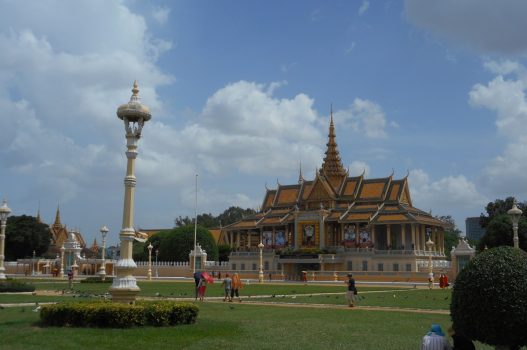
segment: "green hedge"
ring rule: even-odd
[[[27,283],[11,279],[6,279],[8,280],[0,281],[0,293],[5,292],[31,292],[35,291],[35,286]]]
[[[112,283],[113,281],[113,277],[106,277],[104,281],[100,278],[102,277],[94,276],[96,277],[91,276],[93,277],[88,277],[79,281],[82,283]]]
[[[104,301],[97,301],[95,302],[71,302],[48,305],[43,305],[40,314],[41,321],[43,326],[67,327],[121,328],[125,328],[147,326],[172,326],[180,324],[192,324],[196,322],[199,309],[195,304],[170,301],[139,301],[134,305]]]

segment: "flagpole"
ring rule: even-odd
[[[194,248],[193,267],[193,273],[197,272],[196,271],[196,251],[197,245],[196,247],[197,233],[197,206],[198,178],[198,174],[196,174],[195,177],[195,211],[194,230]]]

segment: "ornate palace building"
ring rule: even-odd
[[[434,269],[441,269],[447,265],[444,249],[444,229],[445,223],[433,217],[428,213],[414,207],[410,194],[407,176],[401,179],[394,179],[393,174],[385,178],[367,179],[363,175],[351,177],[343,167],[337,146],[333,118],[331,114],[327,147],[322,166],[311,181],[305,180],[300,172],[298,184],[280,185],[275,189],[268,189],[259,212],[236,223],[222,228],[219,243],[228,244],[234,249],[230,257],[231,269],[240,271],[257,269],[260,241],[263,245],[264,273],[279,272],[295,278],[303,271],[415,272],[428,270],[428,258],[432,255]],[[430,252],[425,243],[429,237],[435,243]]]

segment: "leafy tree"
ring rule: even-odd
[[[452,292],[451,315],[454,329],[470,338],[487,344],[514,349],[527,345],[527,312],[527,253],[521,250],[506,246],[485,250],[472,259],[459,274],[456,279]]]
[[[20,258],[32,257],[34,251],[37,256],[41,256],[48,250],[51,240],[51,236],[48,225],[40,222],[36,218],[31,216],[22,215],[20,216],[11,216],[7,218],[5,245],[5,259],[8,261],[13,261]]]
[[[218,217],[219,221],[220,221],[222,226],[226,226],[241,220],[242,219],[247,216],[252,215],[256,213],[255,210],[249,208],[245,209],[239,207],[232,206],[226,210],[221,214]]]
[[[440,220],[446,223],[444,241],[445,253],[448,258],[450,258],[450,253],[453,246],[457,246],[462,231],[458,229],[454,220],[451,215],[446,215],[442,216],[436,216],[435,218]]]
[[[209,213],[198,214],[197,219],[198,225],[206,228],[210,228],[219,227],[220,223],[218,218]],[[194,219],[187,216],[183,217],[179,216],[175,221],[176,227],[180,227],[194,224]]]
[[[486,248],[491,248],[501,246],[513,246],[513,231],[511,217],[507,214],[499,214],[490,221],[487,226],[485,235],[481,239],[478,245],[478,250],[483,250]],[[527,219],[522,216],[519,221],[518,226],[518,230],[519,244],[520,248],[525,250],[527,247]]]
[[[227,261],[229,260],[229,256],[232,250],[230,246],[228,245],[219,245],[218,247],[219,257],[219,261],[222,262]]]
[[[158,259],[162,261],[188,261],[190,252],[193,248],[194,244],[194,225],[187,225],[169,230],[160,231],[149,238],[144,245],[143,252],[148,256],[147,246],[151,241],[153,248],[153,252],[159,249],[159,254]],[[204,227],[198,226],[196,234],[197,242],[207,253],[207,260],[213,261],[217,261],[218,257],[218,248],[212,234]]]
[[[175,227],[180,227],[189,225],[193,224],[193,219],[187,216],[183,217],[182,216],[178,216],[175,221]]]
[[[137,261],[147,261],[148,259],[148,249],[146,248],[148,244],[134,240],[132,245],[132,249],[133,259]],[[146,254],[145,252],[146,249]]]
[[[508,210],[512,208],[514,200],[514,197],[507,197],[505,200],[497,199],[493,202],[489,202],[485,208],[487,215],[482,213],[480,216],[480,227],[486,228],[491,221],[494,217],[502,214],[506,214]],[[525,203],[517,203],[517,207],[523,211],[523,216],[527,215],[525,208],[526,208]]]

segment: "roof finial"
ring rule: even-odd
[[[58,204],[57,207],[56,216],[55,221],[53,225],[56,226],[63,226],[61,225],[60,210],[60,204]]]
[[[300,159],[299,168],[299,177],[298,182],[299,184],[303,182],[304,180],[302,172],[302,164]]]
[[[133,89],[132,88],[133,96],[138,96],[138,92],[139,92],[137,80],[134,80]]]
[[[330,109],[330,125],[333,126],[333,111],[332,104],[331,102]]]

